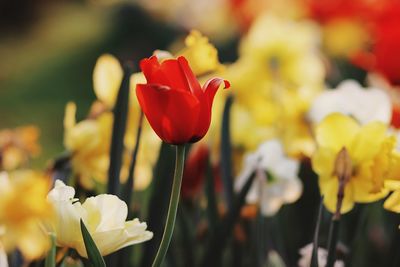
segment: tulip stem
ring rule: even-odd
[[[161,242],[157,253],[152,265],[152,267],[157,267],[161,266],[166,254],[173,234],[179,200],[181,188],[182,179],[185,155],[185,145],[177,145],[176,148],[176,155],[175,170],[173,182],[171,195],[169,205],[166,222]]]

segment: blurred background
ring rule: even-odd
[[[151,14],[145,11],[143,4],[136,1],[127,2],[121,1],[83,1],[11,0],[0,2],[0,102],[0,128],[11,128],[28,124],[35,124],[41,129],[40,140],[43,150],[39,157],[34,161],[34,165],[41,166],[48,159],[63,151],[62,143],[64,107],[69,100],[78,103],[78,121],[87,113],[91,102],[95,99],[92,83],[92,73],[97,58],[104,53],[111,53],[122,59],[136,60],[151,55],[155,49],[165,49],[177,38],[185,36],[189,30],[186,26],[166,22],[158,13],[168,14],[163,8],[176,1],[148,1],[149,6],[154,4],[155,11]],[[230,59],[228,55],[222,49],[221,58]],[[199,5],[199,1],[190,1]]]

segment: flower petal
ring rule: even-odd
[[[196,132],[200,138],[204,136],[207,132],[210,126],[211,120],[211,112],[213,100],[216,93],[222,82],[224,82],[224,89],[230,88],[230,83],[226,80],[219,78],[214,78],[209,80],[203,85],[203,89],[204,93],[203,99],[199,99],[202,101],[200,115]]]
[[[150,84],[144,85],[138,84],[136,90],[137,97],[145,115],[153,129],[162,140],[172,144],[181,144],[192,141],[196,125],[199,121],[200,109],[200,104],[198,99],[188,91],[182,91],[172,90],[163,86]]]
[[[203,96],[203,92],[199,83],[190,67],[188,62],[185,57],[180,56],[182,57],[178,57],[177,62],[178,60],[179,65],[189,87],[191,92],[195,95],[201,100],[202,96]]]
[[[171,90],[192,91],[191,86],[193,86],[193,90],[195,90],[195,85],[194,81],[188,81],[188,76],[191,80],[191,75],[195,76],[194,75],[188,66],[187,60],[181,57],[177,60],[173,59],[169,59],[165,60],[160,64],[156,56],[153,56],[148,59],[143,59],[140,63],[140,67],[146,78],[148,84],[158,84],[170,87]],[[200,87],[196,79],[198,88]],[[186,64],[187,66],[188,69],[186,69]]]
[[[317,143],[321,147],[331,148],[334,152],[338,152],[341,148],[349,146],[358,132],[360,128],[356,121],[349,117],[342,115],[338,113],[333,113],[325,118],[317,127],[316,132]]]

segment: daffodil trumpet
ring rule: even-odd
[[[152,267],[157,267],[161,266],[167,252],[172,236],[174,228],[177,212],[178,207],[182,181],[183,171],[185,156],[185,145],[176,145],[176,153],[175,170],[174,175],[171,195],[168,210],[166,222],[161,242],[155,258],[153,262]]]

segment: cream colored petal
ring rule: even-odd
[[[75,247],[77,243],[81,242],[82,238],[81,235],[79,222],[81,218],[85,218],[86,216],[84,211],[81,206],[79,202],[72,204],[77,199],[74,199],[75,191],[74,187],[67,186],[61,181],[57,180],[55,184],[55,188],[50,191],[47,197],[48,201],[52,204],[55,210],[56,219],[52,227],[52,229],[56,235],[56,241],[59,246]]]
[[[88,198],[86,200],[82,205],[82,206],[86,211],[88,215],[88,223],[87,227],[96,231],[97,232],[101,232],[113,229],[123,228],[127,217],[128,211],[126,203],[118,198],[117,196],[108,194],[102,194],[97,196]],[[91,221],[92,217],[100,216],[97,220],[92,220]]]
[[[390,123],[392,108],[389,96],[382,90],[374,88],[362,88],[360,84],[353,80],[346,80],[338,85],[337,89],[331,90],[327,90],[322,93],[315,99],[309,112],[309,118],[315,123],[319,123],[323,118],[332,113],[338,112],[353,117],[362,124],[374,121],[380,121],[386,124]]]
[[[146,223],[140,223],[138,219],[134,219],[134,220],[126,222],[123,228],[117,229],[101,232],[97,232],[92,234],[93,238],[97,245],[102,255],[107,255],[120,249],[127,246],[144,242],[152,238],[153,235],[152,232],[146,231],[147,226]]]
[[[74,198],[75,194],[75,190],[73,187],[67,186],[66,186],[64,182],[60,180],[56,180],[54,188],[50,191],[47,197],[47,198],[50,202],[63,201],[69,201]]]

